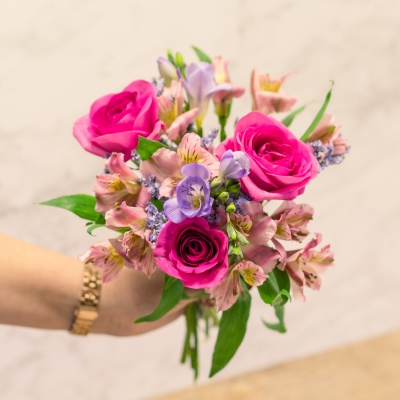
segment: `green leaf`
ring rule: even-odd
[[[176,67],[176,65],[172,50],[168,49],[167,52],[167,56],[169,61]]]
[[[60,208],[65,209],[72,212],[81,218],[91,221],[96,222],[100,218],[101,214],[95,211],[96,199],[92,196],[84,194],[78,194],[76,195],[64,196],[53,199],[38,204],[56,207]]]
[[[285,333],[287,331],[284,322],[284,306],[275,306],[275,315],[276,315],[278,319],[278,323],[269,323],[265,321],[263,321],[264,325],[268,328],[272,330],[274,330],[281,333]]]
[[[162,201],[161,201],[157,199],[151,199],[150,202],[156,207],[158,211],[162,211],[163,209],[163,205]]]
[[[149,159],[158,149],[163,148],[168,148],[168,147],[157,141],[150,140],[145,138],[141,136],[139,136],[138,144],[137,149],[136,149],[142,161],[145,161]]]
[[[233,357],[240,345],[245,335],[247,323],[249,317],[251,302],[251,297],[247,288],[247,285],[242,281],[244,297],[240,296],[232,307],[222,313],[222,317],[220,323],[219,331],[213,354],[211,370],[209,376],[211,377],[224,368]]]
[[[95,236],[97,235],[93,235],[92,232],[96,229],[103,227],[106,227],[105,224],[95,224],[97,223],[90,225],[87,230],[87,234],[88,232],[91,236]]]
[[[95,224],[105,225],[106,221],[104,216],[100,213],[99,213],[98,217],[95,222]]]
[[[290,289],[290,282],[289,277],[286,271],[282,271],[276,268],[268,274],[269,278],[265,280],[263,284],[257,287],[261,298],[265,303],[275,306],[276,305],[284,305],[291,298],[289,293]]]
[[[330,101],[333,86],[334,82],[332,80],[332,83],[331,88],[327,94],[324,102],[321,108],[318,112],[316,116],[309,127],[300,139],[300,140],[304,142],[309,136],[315,128],[323,116],[328,105]]]
[[[182,297],[183,291],[183,286],[180,280],[167,275],[165,275],[164,284],[161,299],[155,311],[148,315],[140,318],[135,321],[135,323],[148,322],[152,322],[157,320],[164,316],[168,312],[172,309],[178,304]]]
[[[306,105],[303,106],[295,110],[285,117],[281,122],[287,127],[289,127],[292,123],[296,116],[302,112],[306,107]]]
[[[201,50],[195,46],[192,46],[193,51],[194,50],[198,57],[200,61],[206,62],[211,64],[212,63],[212,59]]]

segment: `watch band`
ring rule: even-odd
[[[74,313],[74,319],[70,331],[72,334],[87,335],[98,316],[98,306],[100,298],[101,288],[102,285],[101,270],[90,264],[85,264],[83,279],[82,292],[79,304]]]

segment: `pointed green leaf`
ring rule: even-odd
[[[168,147],[161,143],[157,141],[147,139],[141,136],[139,136],[138,143],[136,150],[138,153],[142,161],[145,161],[149,159],[158,149],[163,148],[168,148]]]
[[[306,107],[306,105],[303,106],[295,110],[285,117],[281,122],[287,127],[289,127],[297,115],[301,113]]]
[[[195,46],[192,46],[193,51],[194,50],[198,57],[200,61],[206,62],[211,64],[212,63],[212,59],[201,50]]]
[[[103,227],[105,227],[105,225],[103,224],[93,224],[88,227],[87,232],[88,233],[92,236],[96,236],[97,235],[93,235],[92,232],[96,229]]]
[[[158,211],[162,211],[163,209],[163,204],[160,200],[156,199],[151,199],[150,202],[156,207]]]
[[[168,49],[167,52],[167,57],[170,62],[176,67],[176,65],[172,50]]]
[[[279,322],[277,323],[269,323],[265,321],[263,321],[264,325],[268,328],[272,330],[274,330],[281,333],[285,333],[287,331],[284,322],[284,307],[282,306],[275,306],[275,314],[277,317]]]
[[[158,320],[171,310],[178,304],[182,297],[183,293],[183,286],[180,280],[167,275],[165,275],[164,284],[161,299],[155,311],[148,315],[140,318],[135,321],[135,323],[146,322],[152,322]]]
[[[291,298],[289,293],[290,289],[290,282],[289,277],[286,271],[282,271],[276,268],[268,274],[268,278],[265,280],[263,284],[257,287],[259,293],[262,300],[266,303],[272,305],[282,305],[286,303]]]
[[[95,211],[96,200],[95,197],[84,194],[78,194],[76,195],[64,196],[53,199],[38,204],[56,207],[65,209],[75,214],[81,218],[91,221],[95,222],[100,218],[101,214]]]
[[[300,139],[300,140],[304,142],[309,136],[316,127],[319,122],[323,116],[328,105],[330,101],[333,86],[334,82],[332,80],[332,83],[331,88],[327,94],[324,102],[321,108],[318,112],[316,116],[309,127]]]
[[[211,377],[224,368],[233,357],[240,345],[245,335],[247,323],[249,317],[251,302],[251,297],[246,284],[242,282],[245,297],[239,296],[235,304],[230,308],[222,313],[218,335],[213,354],[211,371],[209,376]]]

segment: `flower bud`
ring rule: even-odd
[[[250,168],[250,162],[249,158],[246,153],[241,151],[237,151],[227,150],[223,155],[221,159],[220,167],[219,172],[219,177],[225,179],[239,179],[244,177],[248,175]]]
[[[220,193],[217,199],[220,204],[225,204],[229,197],[229,193],[225,191]]]
[[[231,203],[227,206],[226,211],[229,213],[234,213],[236,210],[235,204],[233,202]]]
[[[178,81],[179,78],[175,66],[168,60],[162,57],[159,57],[157,61],[158,62],[158,66],[161,77],[164,78],[165,84],[168,88],[170,86],[172,81],[174,80]]]
[[[227,182],[226,190],[230,193],[239,193],[241,188],[241,185],[239,181],[235,180],[229,180],[228,184]]]

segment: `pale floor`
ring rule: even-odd
[[[400,331],[393,333],[364,342],[344,347],[318,355],[291,362],[286,364],[230,379],[226,381],[200,386],[164,397],[159,397],[153,400],[229,400],[362,400],[373,400],[400,399]]]

